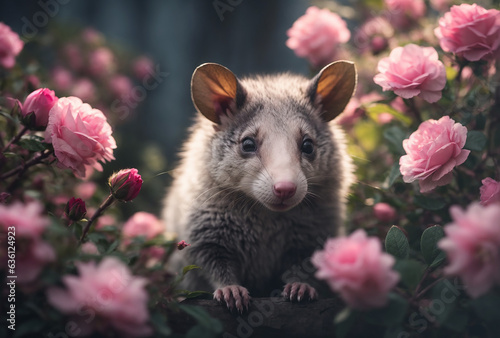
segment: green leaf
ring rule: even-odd
[[[393,150],[397,155],[403,155],[406,153],[402,145],[403,140],[406,139],[406,133],[398,126],[392,126],[384,130],[383,135],[385,139],[389,142],[389,144]]]
[[[414,198],[414,203],[421,207],[425,209],[434,211],[442,209],[446,206],[446,201],[442,198],[433,198],[422,195],[415,195]]]
[[[211,317],[202,307],[189,305],[179,304],[179,308],[194,318],[198,323],[200,325],[207,330],[212,332],[215,334],[219,334],[223,332],[223,327],[220,321]]]
[[[167,336],[172,334],[172,332],[169,326],[168,325],[166,317],[161,313],[159,312],[153,312],[150,317],[150,320],[154,329],[155,329],[155,332],[163,336]]]
[[[335,316],[334,321],[336,337],[341,338],[347,337],[354,323],[357,316],[357,312],[353,311],[348,307],[346,307]]]
[[[442,227],[438,225],[427,228],[424,232],[421,237],[420,245],[421,251],[425,260],[427,264],[433,267],[438,266],[445,259],[446,255],[442,250],[438,248],[437,244],[445,235],[444,231]]]
[[[487,143],[487,139],[483,132],[474,130],[472,131],[468,131],[467,136],[466,142],[463,149],[467,149],[473,151],[480,151],[484,150]]]
[[[109,254],[115,250],[118,246],[120,242],[118,241],[120,240],[116,240],[112,243],[111,244],[106,252],[106,254]]]
[[[388,186],[387,188],[391,187],[398,178],[401,177],[400,166],[398,162],[397,162],[395,163],[394,163],[389,174],[388,179]]]
[[[392,226],[388,232],[385,241],[385,247],[387,252],[395,257],[400,259],[404,259],[408,257],[409,253],[409,249],[410,249],[408,240],[406,236],[402,230],[396,226]]]
[[[189,266],[185,266],[182,271],[182,277],[183,277],[190,271],[196,269],[200,269],[202,268],[196,265],[187,265]]]
[[[366,111],[367,115],[375,121],[378,121],[378,115],[385,113],[389,113],[406,126],[410,126],[412,122],[411,118],[410,118],[397,110],[386,104],[376,103],[378,104],[372,104],[366,107]]]
[[[405,259],[401,260],[397,260],[393,268],[395,270],[400,273],[401,282],[413,293],[416,287],[422,279],[426,266],[420,262],[412,259]]]
[[[371,310],[364,313],[364,317],[366,321],[373,324],[386,326],[391,327],[402,323],[406,316],[407,311],[409,306],[408,301],[404,298],[395,293],[389,293],[388,297],[389,299],[388,304],[384,307]]]
[[[30,151],[33,152],[39,152],[44,150],[48,148],[48,144],[44,143],[42,138],[36,135],[27,135],[29,136],[24,136],[19,140],[18,145],[25,149]]]

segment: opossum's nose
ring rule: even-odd
[[[273,191],[276,196],[284,200],[284,199],[288,199],[294,196],[297,187],[294,183],[285,181],[283,182],[279,182],[274,184],[273,187]]]

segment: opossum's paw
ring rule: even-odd
[[[306,300],[310,301],[318,299],[318,294],[315,288],[306,283],[295,282],[293,283],[287,283],[284,287],[282,295],[286,299],[292,301],[296,301],[300,302]]]
[[[214,299],[220,303],[225,302],[228,309],[231,311],[237,310],[241,313],[246,310],[248,310],[250,299],[249,293],[247,289],[241,286],[237,285],[231,285],[222,287],[215,290],[214,294]]]

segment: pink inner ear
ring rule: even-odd
[[[222,122],[221,119],[222,116],[232,116],[233,109],[235,108],[234,106],[234,102],[231,98],[226,96],[214,95],[213,102],[214,111],[216,115],[219,122],[220,123]]]

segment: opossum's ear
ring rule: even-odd
[[[215,63],[205,63],[196,68],[193,74],[191,82],[191,93],[193,102],[197,110],[201,113],[208,119],[217,124],[221,124],[226,120],[225,118],[235,114],[237,109],[242,105],[245,97],[244,91],[237,78],[230,70],[223,66]]]
[[[321,105],[322,109],[322,118],[326,121],[330,121],[339,115],[344,109],[355,91],[357,80],[357,75],[354,63],[349,61],[336,61],[324,67],[317,76],[312,79],[308,93],[313,103]]]

